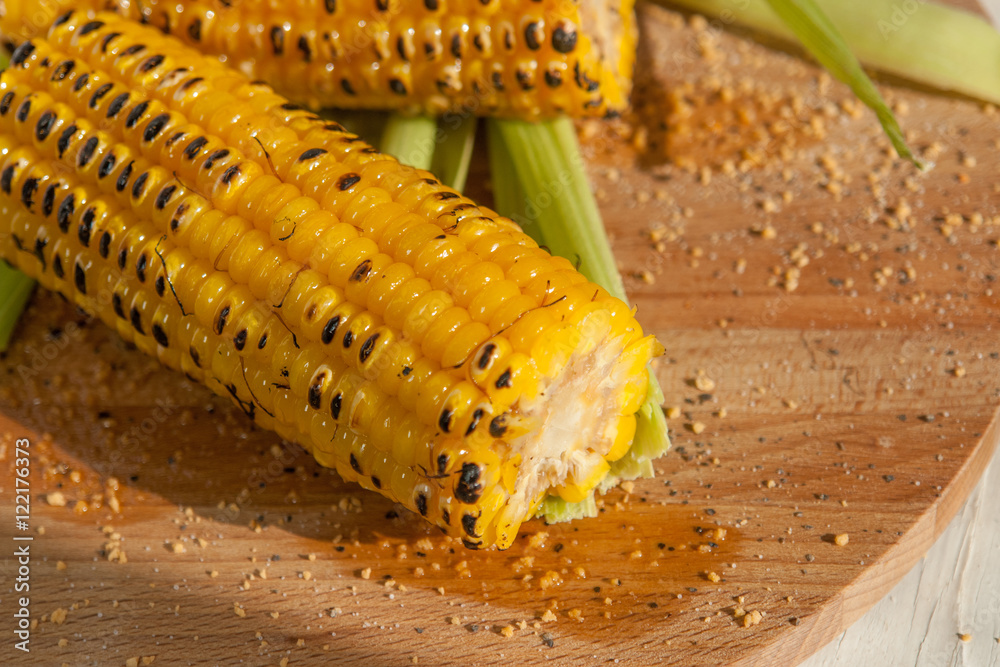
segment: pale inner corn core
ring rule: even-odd
[[[522,461],[510,503],[521,504],[527,513],[543,496],[566,484],[586,484],[592,487],[601,481],[607,469],[604,458],[614,443],[619,419],[618,402],[622,381],[617,375],[616,363],[622,352],[621,337],[601,343],[588,353],[572,357],[563,373],[550,380],[533,400],[520,403],[516,412],[538,428],[510,442],[513,452],[520,455]]]
[[[610,65],[616,64],[621,56],[621,45],[624,35],[624,28],[619,8],[615,6],[619,3],[612,3],[605,0],[584,0],[580,5],[579,15],[581,23],[581,33],[590,37],[594,49],[600,56],[599,60],[606,62]]]

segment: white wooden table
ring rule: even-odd
[[[928,553],[898,585],[860,620],[813,657],[802,663],[801,667],[868,666],[891,667],[915,666],[920,667],[1000,667],[1000,453],[999,449],[985,474],[965,505]],[[1000,0],[980,0],[996,24],[1000,26]],[[967,642],[960,638],[964,634],[972,635]]]

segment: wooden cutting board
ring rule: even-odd
[[[643,7],[637,116],[617,125],[581,125],[590,173],[640,318],[669,350],[657,369],[670,407],[673,450],[657,464],[658,477],[606,495],[599,518],[552,526],[533,520],[507,552],[469,552],[390,502],[340,481],[303,452],[250,425],[238,409],[145,358],[55,296],[37,293],[10,352],[0,363],[0,459],[4,465],[0,538],[12,544],[15,437],[31,440],[31,531],[31,611],[36,622],[28,655],[13,650],[7,611],[0,663],[116,665],[155,656],[155,664],[462,664],[793,664],[819,648],[875,603],[927,550],[967,495],[995,447],[1000,377],[998,274],[1000,115],[967,101],[886,86],[914,146],[937,163],[926,175],[891,158],[871,115],[855,108],[848,92],[803,61],[657,8]],[[14,563],[8,556],[3,573],[3,609],[12,610]]]

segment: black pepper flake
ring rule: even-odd
[[[332,340],[335,334],[340,321],[340,316],[334,316],[327,321],[321,333],[321,341],[325,344],[329,344]]]
[[[7,92],[0,99],[0,115],[6,115],[10,108],[15,96],[13,92]]]
[[[438,475],[445,476],[449,461],[449,457],[447,453],[443,453],[438,456],[437,461],[437,467]]]
[[[57,66],[50,77],[50,81],[56,82],[63,81],[75,67],[75,62],[72,60],[65,60]]]
[[[332,14],[336,11],[336,0],[324,0],[324,5],[327,13]]]
[[[170,198],[177,190],[177,185],[169,184],[161,189],[155,201],[155,206],[157,210],[163,210],[166,206]]]
[[[187,80],[180,86],[180,90],[184,92],[188,90],[192,87],[204,81],[204,78],[199,76],[200,77],[193,77]]]
[[[117,262],[120,270],[124,270],[125,266],[127,262],[127,252],[128,254],[127,248],[122,248],[118,255]]]
[[[227,168],[220,179],[223,184],[229,185],[234,178],[241,172],[241,166],[238,164],[234,164]]]
[[[141,253],[136,262],[135,268],[137,277],[141,283],[146,281],[147,259],[146,253]]]
[[[344,92],[349,95],[355,95],[356,93],[352,85],[348,79],[342,77],[341,82],[341,86]]]
[[[74,14],[74,10],[70,10],[63,14],[58,17],[53,23],[53,27],[57,27],[62,25],[69,21],[73,14]]]
[[[91,21],[83,25],[79,30],[78,35],[83,36],[89,34],[89,33],[99,29],[105,25],[103,21]]]
[[[52,212],[54,208],[55,196],[57,188],[57,184],[50,184],[43,195],[42,211],[44,216],[49,216]]]
[[[893,475],[884,475],[883,478],[886,482],[891,482],[895,479]]]
[[[85,143],[78,156],[78,167],[83,168],[90,162],[99,144],[99,140],[97,136],[91,136]]]
[[[480,370],[484,370],[489,366],[492,355],[496,348],[496,345],[492,343],[488,343],[483,347],[483,351],[477,363],[477,365]]]
[[[544,74],[544,79],[547,85],[551,88],[559,87],[562,83],[562,73],[558,70],[546,70]]]
[[[262,349],[266,346],[268,338],[266,331],[260,338],[257,345],[258,349]]]
[[[138,71],[145,73],[160,66],[164,61],[164,56],[159,54],[148,57],[140,66]]]
[[[344,191],[350,188],[360,181],[361,177],[355,173],[349,173],[343,175],[338,179],[337,186],[339,190]]]
[[[359,282],[368,276],[373,262],[369,259],[367,259],[360,263],[352,273],[349,279],[352,282]]]
[[[65,152],[69,148],[70,141],[77,131],[77,127],[75,125],[71,125],[63,131],[57,141],[57,148],[59,157],[62,158]]]
[[[502,438],[507,429],[506,420],[506,414],[502,414],[492,418],[489,428],[490,435],[495,438]]]
[[[92,233],[93,225],[96,215],[95,207],[91,206],[85,210],[81,217],[81,221],[78,227],[78,238],[81,244],[85,247],[89,247]]]
[[[524,31],[525,41],[529,49],[534,50],[538,50],[540,47],[541,41],[540,43],[539,27],[537,22],[529,22],[525,27]]]
[[[570,52],[575,48],[577,41],[577,33],[571,26],[561,23],[554,28],[551,41],[553,47],[557,52],[565,54]]]
[[[194,159],[200,151],[208,142],[205,137],[197,137],[188,144],[184,151],[185,157],[190,160]]]
[[[349,457],[349,461],[351,468],[355,470],[359,474],[363,474],[359,463],[354,453],[351,453]]]
[[[196,17],[188,26],[187,30],[188,34],[193,41],[198,42],[201,40],[201,31],[202,23],[201,18]]]
[[[74,268],[74,279],[77,290],[82,294],[86,295],[86,279],[85,272],[81,264],[77,261]]]
[[[10,62],[12,66],[21,66],[36,49],[35,45],[30,41],[26,41],[13,52]]]
[[[116,183],[116,188],[118,192],[124,191],[127,186],[129,179],[133,169],[134,162],[130,161],[124,168],[120,174]]]
[[[44,250],[48,243],[48,240],[44,238],[37,238],[35,242],[34,251],[35,256],[38,258],[42,265],[42,269],[44,272],[46,265],[46,261],[44,255]]]
[[[343,348],[349,348],[353,342],[353,332],[349,329],[345,334],[343,338]]]
[[[154,289],[158,296],[163,297],[165,293],[166,285],[165,279],[163,275],[159,275],[154,282]]]
[[[104,36],[101,40],[101,49],[102,53],[107,53],[107,49],[111,41],[116,39],[121,36],[122,33],[118,32],[113,32]]]
[[[139,53],[145,50],[146,46],[141,44],[137,44],[129,47],[125,49],[122,53],[125,56],[131,56]]]
[[[339,416],[342,404],[342,393],[337,393],[332,399],[330,408],[331,414],[334,419],[339,419]]]
[[[132,129],[150,106],[148,101],[143,101],[133,107],[126,118],[125,127],[128,129]]]
[[[311,160],[319,156],[327,153],[326,149],[318,148],[310,148],[303,152],[298,159],[299,163],[300,162]]]
[[[390,78],[389,84],[391,91],[396,94],[401,96],[405,96],[408,92],[404,82],[397,78]]]
[[[482,535],[476,533],[476,524],[478,517],[466,512],[463,516],[461,521],[463,529],[469,537],[477,538]]]
[[[165,347],[169,347],[169,342],[165,332],[159,323],[154,323],[151,328],[151,332],[153,337],[160,346]]]
[[[18,121],[22,122],[26,121],[28,114],[29,116],[31,105],[31,99],[25,99],[19,107],[16,113],[16,117]]]
[[[315,377],[308,390],[307,395],[307,399],[310,406],[314,409],[318,410],[320,409],[322,394],[326,378],[326,373],[320,373]]]
[[[5,168],[0,176],[0,188],[7,194],[11,194],[12,188],[12,182],[14,174],[14,165],[10,165]]]
[[[53,271],[56,276],[61,279],[64,277],[64,272],[61,257],[56,254],[53,258]]]
[[[98,87],[89,100],[88,106],[92,109],[96,109],[102,98],[108,94],[114,85],[110,83],[105,83]]]
[[[382,484],[380,479],[374,475],[370,478],[372,483],[375,488],[380,489],[382,488]]]
[[[468,462],[463,465],[454,489],[455,497],[461,501],[468,504],[475,504],[480,498],[484,489],[480,480],[481,474],[481,468],[475,463]]]
[[[425,517],[427,516],[428,508],[426,494],[421,493],[416,496],[415,501],[416,506],[420,514]],[[422,630],[417,628],[418,632],[422,632]]]
[[[137,307],[133,306],[130,311],[130,321],[134,329],[140,334],[145,335],[142,325],[141,318],[141,314]]]
[[[139,175],[133,184],[131,192],[133,198],[138,198],[142,195],[144,187],[147,181],[149,176],[148,172],[144,172]]]
[[[151,142],[159,135],[170,118],[169,113],[163,113],[150,120],[145,129],[143,136],[143,140],[146,142]]]
[[[444,433],[450,432],[450,424],[453,413],[449,408],[445,408],[440,415],[438,424],[441,429]]]
[[[509,388],[512,386],[512,371],[508,368],[499,376],[495,383],[496,389]]]
[[[375,344],[381,334],[375,333],[365,340],[361,347],[359,354],[359,360],[362,364],[366,362],[374,348]]]
[[[192,346],[189,349],[189,355],[196,367],[201,368],[200,359],[200,355],[198,351]]]
[[[71,192],[62,202],[57,212],[57,222],[60,229],[63,233],[68,232],[70,219],[75,210],[75,200],[74,196]]]
[[[129,93],[122,93],[114,98],[109,105],[106,115],[107,118],[115,118],[129,100]]]
[[[472,419],[469,425],[466,430],[465,435],[468,436],[472,434],[478,425],[481,419],[484,415],[484,410],[481,408],[477,408],[473,413]]]
[[[297,46],[302,55],[304,62],[309,63],[312,59],[312,50],[306,35],[301,35],[297,42]]]
[[[21,200],[25,207],[30,210],[34,203],[33,198],[38,188],[38,178],[29,178],[24,181],[21,190]]]
[[[113,153],[109,153],[99,164],[98,173],[98,178],[102,179],[107,177],[115,167],[116,163],[116,159]]]
[[[221,334],[226,324],[226,321],[231,311],[231,307],[226,304],[220,312],[216,324],[216,333]]]
[[[203,166],[204,169],[209,170],[212,168],[217,161],[225,158],[230,154],[229,150],[225,149],[220,149],[211,154],[206,160]]]
[[[273,26],[270,31],[270,40],[273,52],[276,55],[281,55],[284,51],[284,29],[280,26]]]
[[[555,644],[554,639],[551,634],[546,632],[541,635],[541,639],[544,645],[549,648],[554,648]]]
[[[52,126],[56,118],[56,114],[49,110],[46,110],[40,117],[36,124],[35,134],[38,141],[45,141],[49,135]]]
[[[245,346],[248,334],[247,330],[243,329],[238,332],[234,337],[233,342],[235,347],[238,351],[242,351]]]

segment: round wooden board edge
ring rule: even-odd
[[[1000,448],[1000,407],[994,413],[989,425],[953,478],[942,490],[940,495],[920,516],[901,538],[876,561],[865,567],[860,575],[823,605],[818,613],[802,618],[797,626],[788,625],[788,630],[776,634],[758,653],[738,658],[732,667],[747,667],[761,665],[797,665],[814,654],[850,627],[895,587],[926,554],[944,531],[966,501],[994,455]]]

